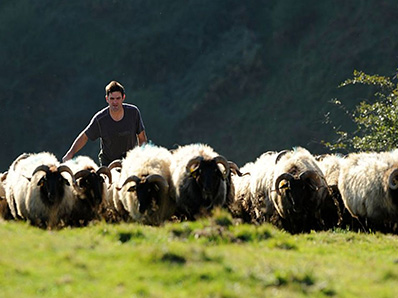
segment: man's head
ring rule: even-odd
[[[118,91],[119,93],[120,91],[123,98],[125,94],[125,90],[123,86],[119,82],[115,81],[111,81],[105,88],[106,93],[106,97],[109,96],[110,93]]]
[[[122,104],[125,98],[125,91],[123,86],[119,83],[115,81],[112,81],[105,87],[106,95],[105,97],[111,111],[112,112],[118,112],[122,110],[123,109]]]

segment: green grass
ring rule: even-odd
[[[234,225],[227,215],[220,213],[211,218],[195,222],[169,223],[162,227],[153,227],[127,223],[113,225],[102,222],[83,228],[70,228],[53,231],[39,229],[22,222],[0,222],[1,251],[0,256],[0,297],[101,297],[313,297],[392,297],[398,292],[398,258],[396,254],[398,246],[397,235],[359,234],[343,230],[297,235],[291,235],[268,225]]]

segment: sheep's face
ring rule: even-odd
[[[137,196],[139,203],[139,211],[142,215],[146,212],[152,211],[156,211],[158,209],[160,201],[161,193],[160,194],[160,189],[156,183],[142,183],[138,189],[137,190]]]
[[[398,211],[398,168],[396,167],[395,167],[385,173],[384,182],[385,180],[386,185],[388,185],[388,194],[394,208],[396,214]]]
[[[202,156],[198,156],[193,158],[187,163],[184,181],[178,185],[177,205],[180,212],[186,215],[190,218],[194,218],[197,215],[204,215],[215,206],[222,206],[226,204],[227,190],[227,182],[230,172],[230,168],[227,160],[221,156],[217,156],[210,160],[206,159]]]
[[[312,228],[317,228],[325,224],[320,217],[321,210],[322,208],[332,210],[328,208],[334,204],[333,200],[326,201],[330,194],[326,185],[323,184],[320,176],[315,171],[307,171],[302,173],[298,176],[287,173],[283,174],[277,179],[276,184],[278,188],[276,201],[278,205],[281,216],[289,222],[289,228],[290,232],[297,232],[308,231]],[[338,208],[332,208],[335,213],[336,223],[338,220]]]
[[[320,206],[319,213],[319,219],[321,224],[321,228],[325,229],[329,229],[333,227],[340,226],[343,222],[343,215],[344,203],[342,200],[341,195],[336,185],[332,185],[334,186],[330,186],[327,196],[325,198],[324,203]]]
[[[394,189],[389,188],[389,194],[392,200],[392,202],[398,212],[398,189],[392,190]]]
[[[222,173],[217,163],[213,160],[202,160],[197,168],[190,173],[191,177],[195,180],[197,185],[199,188],[202,196],[202,200],[201,205],[204,207],[210,207],[215,204],[221,203],[225,202],[215,202],[215,200],[218,196],[220,185],[221,183],[225,183]]]
[[[65,185],[70,185],[67,179],[62,176],[60,172],[56,171],[48,171],[45,175],[41,177],[37,184],[40,189],[41,198],[44,204],[50,207],[51,206],[56,205],[60,203],[64,195],[65,191]]]
[[[303,210],[303,200],[308,192],[305,184],[302,180],[298,179],[292,179],[289,181],[283,181],[280,186],[281,196],[281,201],[284,211],[288,214],[293,212],[297,213],[301,213]]]
[[[143,181],[132,186],[127,190],[130,192],[135,192],[137,197],[138,205],[138,210],[140,214],[150,213],[158,210],[161,198],[161,188],[155,183],[148,183],[147,181]]]
[[[322,178],[314,171],[305,171],[296,176],[289,173],[285,173],[281,175],[276,179],[275,186],[277,189],[278,198],[277,199],[279,206],[285,214],[298,213],[304,212],[313,214],[323,202],[328,193],[327,186],[322,182]]]
[[[82,197],[87,200],[90,205],[90,206],[94,208],[99,206],[101,203],[103,198],[104,184],[105,182],[102,176],[94,172],[92,172],[77,180],[77,182],[82,191]]]

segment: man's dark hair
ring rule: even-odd
[[[124,96],[125,92],[124,86],[119,83],[120,82],[115,81],[111,81],[105,88],[106,94],[107,97],[110,93],[118,91],[121,92],[121,95]]]

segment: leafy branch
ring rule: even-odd
[[[376,75],[368,75],[361,71],[354,70],[353,78],[345,80],[339,87],[344,87],[348,85],[352,85],[359,84],[377,87],[378,90],[368,102],[364,101],[357,105],[353,111],[349,112],[339,100],[332,101],[332,103],[341,107],[345,113],[349,113],[356,127],[353,133],[349,133],[343,130],[335,129],[336,134],[340,137],[334,142],[324,142],[324,145],[334,151],[340,149],[351,151],[386,151],[391,150],[397,147],[397,143],[398,111],[398,84],[393,83],[395,76],[392,78]]]

